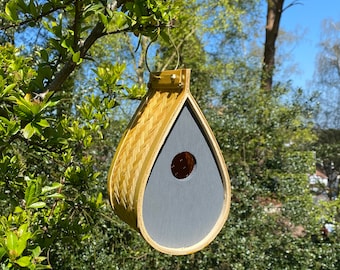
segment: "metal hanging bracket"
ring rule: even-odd
[[[148,85],[149,89],[156,89],[160,90],[165,89],[183,89],[184,85],[189,84],[189,79],[188,73],[183,70],[169,70],[171,71],[154,72],[150,73],[150,76]]]

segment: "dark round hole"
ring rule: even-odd
[[[178,179],[183,179],[189,176],[193,170],[195,165],[196,165],[196,160],[195,158],[191,153],[187,152],[183,152],[178,154],[173,158],[171,165],[171,170],[173,175]]]

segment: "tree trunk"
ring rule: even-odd
[[[283,9],[284,0],[267,0],[267,12],[266,31],[266,35],[264,52],[263,69],[262,67],[261,85],[262,89],[266,91],[271,91],[275,66],[275,43],[277,39],[279,29],[280,21]]]

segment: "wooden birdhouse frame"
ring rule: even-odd
[[[207,122],[189,90],[190,80],[190,70],[184,69],[151,73],[148,93],[141,103],[131,121],[115,153],[108,176],[108,188],[110,201],[114,211],[121,219],[140,232],[147,242],[156,249],[167,254],[180,255],[193,253],[203,248],[213,240],[222,228],[229,214],[230,202],[230,181],[225,163],[219,147]],[[151,236],[145,224],[143,211],[144,193],[156,160],[173,126],[184,107],[191,112],[201,130],[205,139],[208,143],[218,170],[223,191],[223,197],[218,216],[209,232],[197,242],[187,246],[171,247],[161,244]],[[163,170],[170,170],[170,163],[168,167]]]

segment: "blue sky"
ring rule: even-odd
[[[316,56],[318,52],[318,44],[320,41],[322,20],[327,19],[332,19],[335,21],[340,21],[340,0],[299,0],[300,4],[292,6],[284,12],[281,21],[281,28],[288,32],[303,33],[300,40],[293,47],[289,52],[292,53],[292,59],[297,66],[300,72],[296,76],[292,76],[293,85],[305,88],[308,86],[308,82],[312,79],[314,72]],[[294,1],[292,0],[286,0],[286,5]]]

